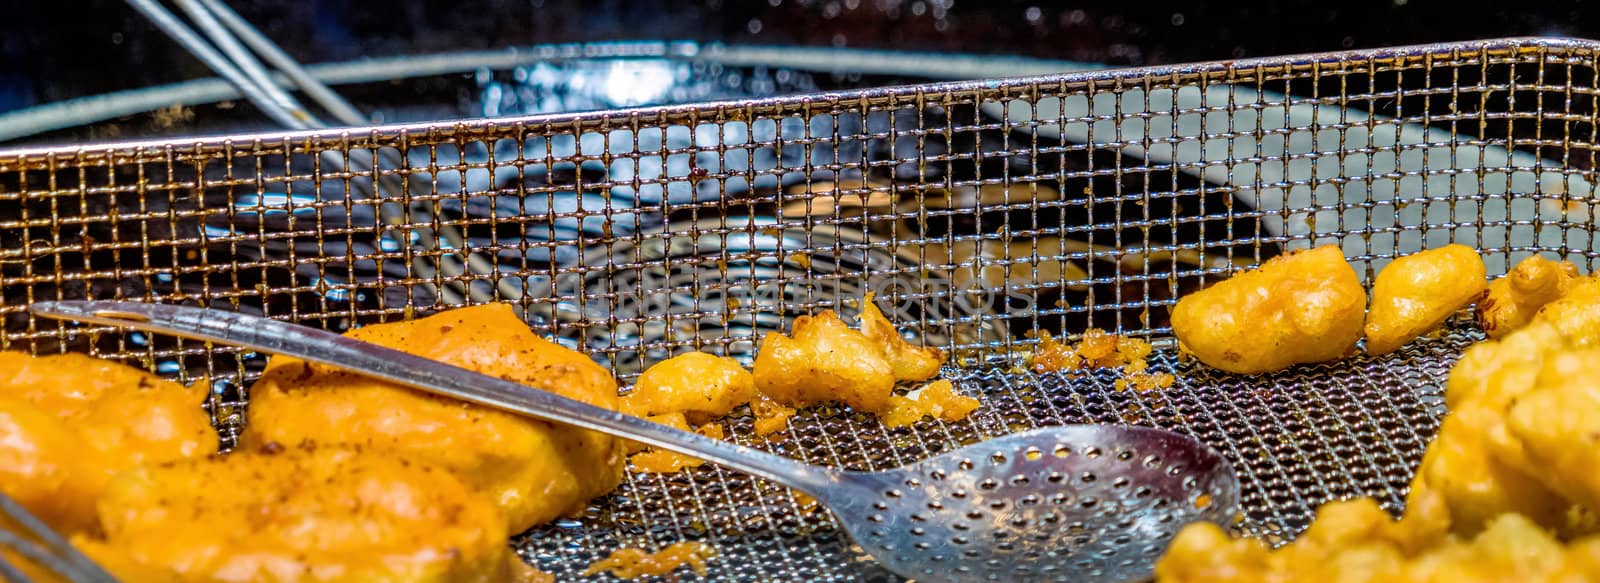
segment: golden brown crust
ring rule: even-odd
[[[1172,312],[1172,328],[1188,352],[1207,365],[1232,373],[1253,374],[1280,370],[1296,364],[1335,360],[1351,353],[1361,335],[1367,294],[1338,246],[1328,245],[1274,257],[1258,268],[1238,275],[1180,299]]]
[[[93,503],[113,474],[146,463],[157,463],[205,455],[216,451],[218,440],[203,406],[204,388],[183,386],[125,365],[76,353],[37,357],[17,352],[0,352],[0,488],[51,526],[68,534],[96,530]]]
[[[1483,261],[1475,250],[1464,245],[1452,244],[1396,259],[1378,273],[1373,285],[1371,305],[1365,321],[1366,351],[1373,355],[1383,355],[1398,349],[1418,337],[1437,328],[1452,314],[1483,296],[1487,289],[1486,271]]]
[[[270,442],[285,444],[347,444],[396,454],[452,470],[467,483],[484,492],[507,513],[507,535],[579,510],[592,498],[615,489],[623,476],[623,441],[607,435],[533,419],[436,396],[293,358],[274,358],[252,389],[252,401],[243,444],[254,449]],[[456,309],[413,321],[368,326],[350,332],[348,336],[467,368],[608,409],[618,409],[617,384],[607,371],[586,356],[538,337],[503,303]]]
[[[170,573],[186,581],[353,582],[361,581],[499,583],[510,575],[505,520],[496,506],[445,470],[399,456],[377,455],[348,448],[323,446],[315,448],[282,447],[139,468],[114,479],[99,505],[106,529],[103,549],[120,555],[122,562],[146,571]]]

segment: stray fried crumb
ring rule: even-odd
[[[1045,332],[1038,332],[1039,343],[1028,367],[1035,373],[1070,372],[1096,368],[1109,368],[1122,367],[1123,377],[1113,384],[1119,390],[1133,389],[1139,391],[1169,388],[1175,383],[1175,377],[1169,373],[1148,373],[1148,358],[1154,349],[1147,341],[1115,335],[1099,329],[1088,329],[1076,345],[1059,342]]]
[[[933,417],[948,422],[956,422],[965,418],[980,406],[980,400],[955,393],[952,382],[941,378],[932,382],[924,387],[905,396],[895,395],[890,397],[890,410],[880,417],[885,426],[893,428],[910,425],[926,417]]]
[[[632,579],[643,576],[660,576],[669,574],[680,567],[687,565],[698,575],[706,576],[706,561],[715,556],[715,550],[701,542],[678,542],[654,553],[635,548],[624,548],[616,550],[605,558],[590,565],[583,575],[592,576],[605,572],[622,579]]]
[[[667,450],[657,449],[652,449],[629,457],[629,463],[635,471],[645,473],[672,473],[687,469],[696,468],[704,464],[704,460]],[[696,429],[696,433],[719,440],[725,439],[726,435],[721,425],[716,423],[708,423]]]

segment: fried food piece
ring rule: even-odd
[[[653,415],[645,418],[649,421],[684,431],[693,431],[686,418],[683,413],[667,413],[669,414]],[[642,451],[648,450],[651,446],[639,442],[631,441],[625,441],[625,454],[630,455]]]
[[[1394,581],[1432,582],[1481,581],[1600,581],[1593,568],[1600,539],[1588,539],[1565,546],[1529,520],[1515,513],[1496,516],[1485,529],[1473,539],[1440,538],[1420,547],[1410,547],[1398,538],[1397,525],[1369,498],[1325,504],[1307,532],[1291,544],[1272,552],[1257,540],[1231,538],[1213,523],[1194,523],[1181,530],[1155,568],[1157,582],[1356,582],[1386,583]]]
[[[99,503],[107,543],[140,565],[169,571],[188,581],[377,581],[500,582],[508,577],[505,518],[494,504],[444,469],[396,456],[374,455],[343,447],[269,448],[130,470],[113,481]]]
[[[214,453],[219,442],[203,407],[205,388],[189,388],[126,365],[75,353],[37,357],[18,352],[0,352],[0,489],[53,528],[67,534],[95,529],[93,503],[113,474],[142,464],[166,462]]]
[[[437,396],[329,367],[280,356],[272,359],[251,391],[252,400],[243,444],[256,449],[267,443],[336,445],[346,443],[449,469],[496,502],[506,515],[507,535],[579,510],[591,499],[614,489],[622,481],[625,442],[608,435],[526,417]],[[537,337],[506,303],[454,309],[412,321],[367,326],[350,331],[347,336],[484,373],[607,409],[618,409],[617,384],[607,371],[584,355]]]
[[[725,415],[736,407],[747,403],[756,397],[755,378],[734,359],[698,352],[690,352],[658,363],[648,368],[638,377],[634,390],[622,399],[623,411],[639,416],[681,413],[698,422]]]
[[[1535,316],[1535,320],[1550,323],[1572,348],[1583,348],[1600,346],[1600,274],[1570,280],[1563,294],[1557,299],[1543,306]]]
[[[1479,298],[1487,288],[1486,269],[1480,255],[1473,249],[1461,244],[1452,244],[1395,259],[1378,274],[1373,285],[1371,305],[1365,321],[1366,351],[1373,356],[1392,352],[1421,335],[1438,328],[1451,314]]]
[[[1175,383],[1177,378],[1172,373],[1157,373],[1133,372],[1124,374],[1123,378],[1116,379],[1113,384],[1117,390],[1133,390],[1139,392],[1171,388]]]
[[[893,367],[877,342],[850,328],[831,310],[825,310],[815,315],[796,317],[792,337],[770,331],[765,337],[753,366],[757,390],[783,405],[798,406],[831,402],[841,402],[859,411],[877,413],[885,411],[896,381]]]
[[[753,429],[758,436],[766,436],[787,428],[789,419],[797,413],[796,409],[782,405],[762,394],[755,400],[750,403],[751,410],[755,418],[753,422]]]
[[[673,473],[685,469],[697,468],[704,464],[704,460],[672,451],[661,449],[652,449],[634,455],[629,458],[629,464],[635,471],[643,473]],[[716,423],[708,423],[693,431],[704,436],[719,440],[726,439],[726,434],[721,425]],[[687,431],[687,427],[680,427]]]
[[[69,543],[91,561],[121,581],[144,583],[178,583],[181,579],[169,570],[138,563],[129,558],[125,552],[82,534],[70,536]],[[0,548],[0,558],[18,569],[31,581],[42,583],[72,583],[53,570],[9,550]],[[0,529],[21,534],[20,528],[0,517]]]
[[[605,558],[589,566],[583,575],[588,577],[607,572],[616,577],[623,579],[632,579],[643,576],[661,576],[669,574],[680,567],[687,565],[698,575],[705,576],[707,572],[705,562],[715,556],[715,550],[701,542],[679,542],[653,553],[634,548],[624,548],[614,551]]]
[[[1595,375],[1595,366],[1600,363],[1600,347],[1561,352],[1547,359],[1538,373],[1537,388],[1508,406],[1510,434],[1519,441],[1530,465],[1541,470],[1536,474],[1549,487],[1586,508],[1600,508],[1600,464],[1600,395],[1600,378]]]
[[[1526,325],[1542,306],[1560,297],[1578,276],[1576,266],[1569,261],[1551,261],[1539,255],[1533,255],[1518,263],[1503,277],[1489,284],[1486,297],[1477,304],[1476,313],[1481,327],[1491,339],[1499,338]]]
[[[1324,246],[1276,256],[1257,268],[1181,298],[1172,312],[1172,325],[1183,349],[1207,365],[1232,373],[1253,374],[1276,371],[1298,364],[1335,360],[1350,353],[1361,336],[1366,294],[1354,271],[1337,245]]]
[[[1582,363],[1591,363],[1600,334],[1594,315],[1600,311],[1600,294],[1590,290],[1592,277],[1570,284],[1567,294],[1545,306],[1527,324],[1497,339],[1471,346],[1450,372],[1445,399],[1450,411],[1424,458],[1408,497],[1406,522],[1459,535],[1473,535],[1499,513],[1515,512],[1565,537],[1600,531],[1595,482],[1581,467],[1588,440],[1588,409],[1565,409],[1586,406],[1585,392],[1592,388]]]
[[[896,381],[924,381],[937,376],[945,358],[939,348],[913,346],[902,337],[891,322],[886,319],[874,303],[874,293],[868,292],[863,300],[860,316],[860,329],[865,336],[877,343],[880,349],[890,363]]]
[[[953,423],[964,419],[980,406],[981,402],[977,399],[956,393],[950,380],[941,379],[932,382],[920,389],[903,396],[895,395],[890,397],[890,410],[880,417],[885,426],[892,428],[911,425],[927,416]]]

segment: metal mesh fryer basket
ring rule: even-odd
[[[1279,541],[1294,537],[1323,501],[1368,494],[1395,511],[1442,411],[1441,378],[1478,330],[1463,322],[1381,359],[1361,357],[1256,377],[1218,375],[1158,349],[1151,367],[1177,373],[1176,387],[1147,393],[1115,390],[1115,373],[1037,376],[1015,369],[1042,330],[1071,337],[1090,325],[1162,341],[1174,297],[1285,250],[1339,244],[1366,279],[1395,256],[1455,240],[1482,250],[1494,274],[1533,252],[1562,256],[1592,270],[1597,254],[1592,182],[1600,105],[1597,45],[1581,41],[1519,39],[978,82],[922,85],[760,100],[438,124],[0,152],[0,348],[40,352],[74,350],[131,362],[180,379],[210,378],[213,410],[225,442],[247,415],[247,385],[264,362],[262,355],[28,317],[26,304],[42,299],[123,298],[245,310],[333,329],[423,315],[459,302],[510,301],[536,330],[593,354],[627,381],[651,361],[693,349],[747,357],[762,332],[815,309],[838,308],[848,315],[869,290],[909,335],[956,354],[945,375],[985,403],[969,420],[888,430],[870,418],[829,407],[803,412],[777,440],[755,439],[747,417],[730,421],[732,439],[810,461],[865,469],[898,465],[989,436],[1060,422],[1135,423],[1191,433],[1223,451],[1241,474],[1246,533]],[[617,547],[702,539],[718,549],[710,579],[889,580],[860,556],[826,515],[781,488],[708,465],[684,474],[635,476],[579,516],[539,528],[513,541],[529,560],[566,580]],[[403,192],[373,189],[376,179],[404,183]],[[379,158],[377,168],[328,161]]]

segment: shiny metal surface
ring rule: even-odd
[[[1118,391],[1116,370],[1042,375],[1021,369],[1042,331],[1070,339],[1092,326],[1157,342],[1170,340],[1167,312],[1177,297],[1286,250],[1338,244],[1365,279],[1396,256],[1447,240],[1468,243],[1499,267],[1536,253],[1572,260],[1587,272],[1600,263],[1591,186],[1600,144],[1598,44],[1565,39],[1510,39],[1456,44],[809,94],[804,96],[340,131],[274,133],[0,152],[0,348],[39,352],[74,350],[136,364],[182,380],[213,379],[212,408],[225,442],[246,419],[249,385],[266,359],[258,352],[33,317],[26,304],[65,299],[111,299],[215,307],[333,330],[424,315],[484,296],[514,303],[537,331],[606,362],[625,383],[659,358],[699,349],[741,356],[793,316],[834,308],[850,319],[867,291],[904,332],[954,355],[943,376],[984,405],[965,421],[889,429],[867,415],[829,406],[803,411],[776,439],[757,438],[744,411],[725,421],[730,441],[808,463],[864,471],[902,467],[974,443],[1043,427],[1131,423],[1196,437],[1226,457],[1241,479],[1241,532],[1279,543],[1296,537],[1325,500],[1371,495],[1395,511],[1442,411],[1442,379],[1465,347],[1483,335],[1467,321],[1382,358],[1359,357],[1254,377],[1217,374],[1158,348],[1150,370],[1178,375],[1171,390]],[[718,551],[707,580],[895,580],[863,555],[834,519],[784,488],[715,466],[675,474],[636,474],[578,516],[535,529],[513,541],[530,562],[566,581],[619,546],[656,548],[682,540],[702,540]],[[492,271],[419,271],[417,265],[461,264],[467,254],[489,263]],[[376,167],[330,163],[328,153],[377,161]],[[448,229],[461,233],[459,244],[430,235]]]
[[[57,575],[74,583],[115,583],[115,579],[76,548],[57,532],[45,524],[12,498],[0,492],[0,549],[7,552],[0,555],[0,579],[21,583],[27,583],[42,572]]]
[[[899,469],[858,472],[819,467],[604,409],[500,379],[320,330],[235,312],[178,306],[116,301],[36,302],[29,311],[45,317],[122,327],[238,346],[329,365],[464,401],[590,429],[702,458],[794,488],[819,500],[870,556],[899,574],[929,582],[1008,581],[1113,582],[1145,578],[1178,529],[1200,519],[1227,526],[1237,507],[1240,487],[1231,467],[1219,454],[1191,437],[1154,429],[1111,426],[1054,427],[1013,434],[965,447]]]

